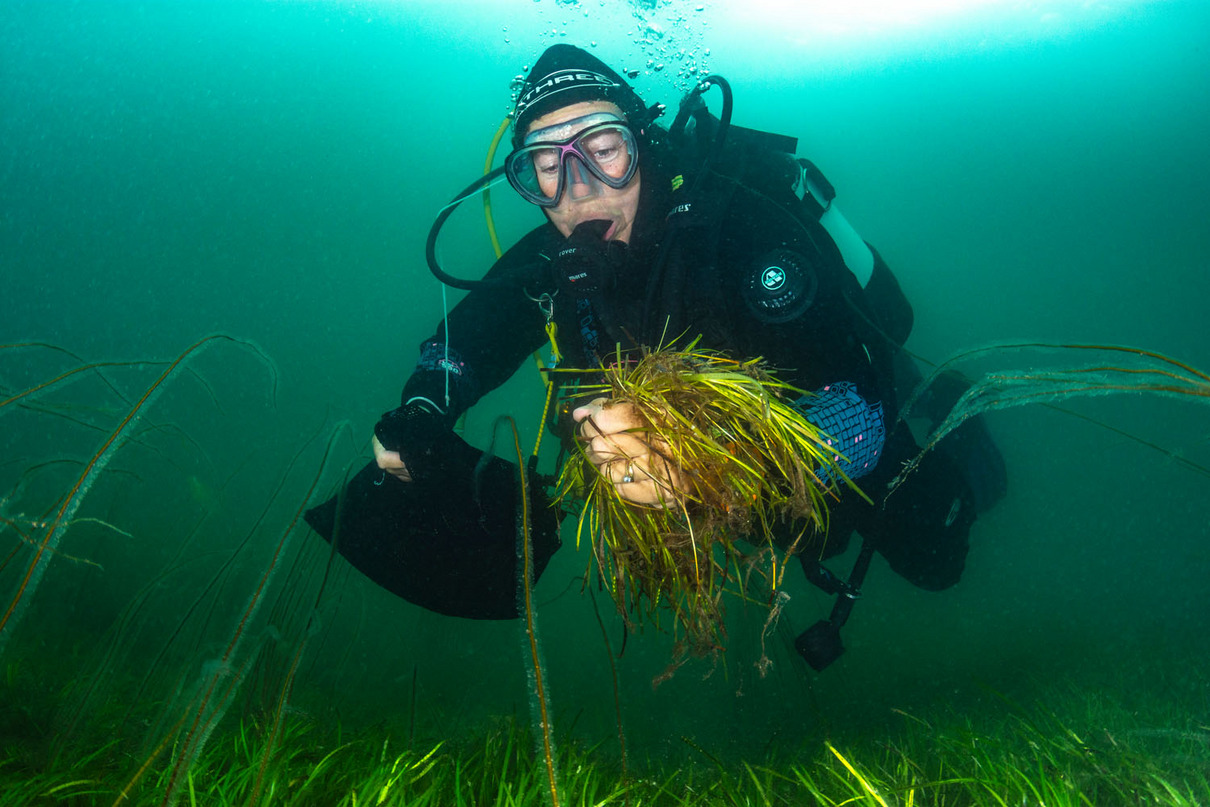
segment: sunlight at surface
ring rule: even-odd
[[[779,19],[788,23],[804,23],[834,25],[841,29],[854,29],[862,27],[887,28],[922,25],[957,16],[971,17],[983,13],[1008,12],[1025,18],[1031,16],[1042,19],[1060,16],[1082,17],[1111,13],[1142,4],[1145,0],[825,0],[759,0],[746,5],[745,12],[772,21]],[[713,10],[725,9],[731,3],[717,2],[707,7]]]
[[[760,0],[742,5],[720,1],[706,6],[715,30],[728,31],[730,37],[761,37],[770,47],[793,48],[798,59],[835,62],[837,54],[843,54],[843,62],[883,61],[905,56],[937,56],[1023,44],[1069,36],[1122,20],[1149,6],[1161,5],[1169,0],[864,0]]]
[[[845,73],[855,69],[924,59],[931,60],[1081,37],[1105,27],[1126,24],[1161,7],[1179,5],[1182,0],[625,0],[328,0],[333,5],[356,10],[370,20],[382,14],[410,27],[437,30],[464,47],[524,50],[523,63],[549,44],[561,41],[601,48],[596,55],[636,67],[648,60],[673,64],[681,53],[712,55],[710,62],[754,48],[761,54],[763,67],[776,76],[803,70]]]

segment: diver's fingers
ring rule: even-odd
[[[576,407],[572,412],[572,417],[574,422],[580,424],[580,429],[581,435],[587,437],[593,435],[585,433],[586,429],[591,428],[591,422],[603,410],[604,406],[608,399],[603,397],[599,397],[586,404]],[[590,422],[588,423],[584,422],[587,418]]]
[[[580,423],[579,432],[581,437],[586,440],[602,435],[614,434],[642,428],[643,422],[633,404],[625,402],[608,403],[605,398],[598,398],[589,404],[573,410],[573,419]]]
[[[602,397],[574,410],[573,417],[579,424],[580,438],[586,441],[585,454],[603,476],[616,487],[620,496],[636,504],[662,507],[669,506],[677,500],[682,490],[683,478],[674,464],[667,459],[668,443],[646,431],[635,407],[626,402],[610,403]]]
[[[376,462],[379,468],[404,482],[411,482],[412,478],[399,453],[395,451],[389,451],[382,445],[377,436],[372,436],[372,445]]]
[[[664,507],[669,506],[678,499],[681,490],[682,478],[677,468],[664,457],[657,453],[649,451],[640,456],[619,457],[601,467],[601,473],[614,485],[620,497],[637,504]]]
[[[590,462],[599,467],[606,463],[610,463],[620,458],[630,458],[639,457],[648,453],[650,448],[642,433],[620,432],[622,433],[604,434],[592,438],[585,446],[585,452]]]
[[[587,443],[585,449],[591,462],[597,465],[610,461],[619,456],[638,456],[647,452],[646,435],[642,428],[642,421],[633,405],[628,403],[601,403],[606,399],[598,399],[592,403],[575,411],[583,416],[580,422],[580,435]]]

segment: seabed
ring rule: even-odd
[[[576,741],[558,742],[555,758],[557,803],[565,805],[1011,805],[1210,805],[1210,728],[1192,718],[1197,708],[1204,717],[1208,679],[1201,670],[1191,670],[1182,690],[1201,704],[1172,699],[1127,705],[1105,691],[1055,690],[1044,705],[1024,706],[993,695],[985,712],[889,715],[884,732],[845,732],[757,758],[724,761],[686,738],[674,753],[622,763],[616,737],[605,737],[595,746]],[[440,738],[431,730],[389,723],[352,728],[292,710],[275,730],[269,714],[230,715],[180,775],[179,740],[155,756],[133,736],[114,734],[123,703],[108,703],[63,745],[46,730],[54,701],[19,663],[9,663],[3,684],[3,758],[0,762],[0,805],[62,804],[67,805],[544,805],[554,803],[545,765],[526,721],[512,717],[495,718],[460,736]]]

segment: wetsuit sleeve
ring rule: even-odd
[[[480,287],[469,292],[421,344],[417,363],[403,390],[402,403],[423,397],[444,410],[450,423],[487,393],[504,383],[530,354],[545,341],[545,317],[532,299],[547,291],[548,280],[543,253],[552,238],[553,228],[543,226],[530,233],[504,255],[486,275],[486,279],[504,282],[503,286]]]

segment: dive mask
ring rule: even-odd
[[[505,160],[505,171],[511,185],[528,201],[543,207],[555,207],[566,194],[573,202],[602,194],[605,188],[622,189],[633,179],[638,165],[637,145],[633,131],[617,116],[610,113],[595,113],[535,131],[526,137],[525,144],[511,153]]]

